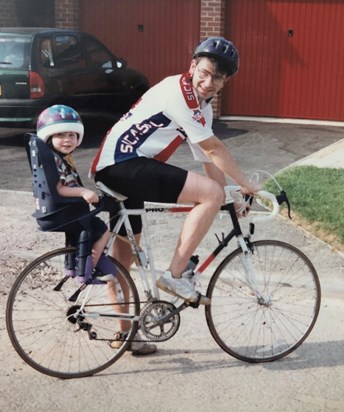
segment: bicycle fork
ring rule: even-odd
[[[253,248],[249,246],[249,242],[243,236],[239,236],[238,241],[239,245],[243,253],[239,256],[242,263],[244,270],[246,282],[249,287],[254,293],[257,299],[258,304],[265,306],[270,306],[270,299],[263,296],[262,292],[260,291],[258,286],[256,273],[253,266],[252,262]]]

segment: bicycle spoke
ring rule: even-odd
[[[118,321],[112,315],[121,316],[123,312],[133,317],[139,315],[139,300],[135,286],[130,277],[116,261],[117,275],[127,292],[128,301],[133,303],[122,305],[112,304],[108,284],[90,285],[80,294],[76,302],[69,302],[69,298],[81,284],[72,278],[67,280],[59,291],[53,289],[64,276],[64,266],[65,256],[71,249],[60,249],[42,256],[30,265],[20,274],[13,287],[9,297],[6,313],[7,328],[12,342],[15,348],[24,361],[41,372],[55,377],[68,378],[88,376],[100,371],[112,364],[124,353],[130,342],[126,342],[116,350],[109,345],[119,327]],[[132,329],[130,333],[130,339],[134,334],[137,327],[137,322],[132,322]]]
[[[320,306],[320,285],[315,269],[307,258],[297,249],[280,241],[261,241],[253,243],[252,268],[258,293],[252,290],[247,281],[241,258],[241,250],[236,250],[223,261],[214,274],[210,282],[207,294],[211,297],[211,305],[206,308],[206,315],[209,328],[214,338],[221,348],[233,356],[245,361],[256,362],[271,361],[285,356],[294,350],[306,339],[313,327],[317,318]]]

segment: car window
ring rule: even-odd
[[[47,38],[42,41],[40,49],[41,62],[44,67],[54,67],[55,65],[52,50],[52,40],[49,38]]]
[[[68,35],[61,35],[55,37],[55,44],[56,48],[55,59],[55,66],[61,68],[85,68],[86,64],[85,60],[82,54],[82,51],[80,43],[76,36]]]
[[[30,38],[21,37],[9,37],[5,36],[0,38],[0,67],[13,68],[17,69],[20,68],[28,68],[29,64]]]
[[[83,37],[83,44],[88,61],[89,65],[95,68],[99,68],[103,69],[106,73],[113,71],[114,66],[116,59],[114,55],[110,54],[104,46],[99,42],[95,39],[87,36],[88,37]]]

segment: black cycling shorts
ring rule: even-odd
[[[176,203],[179,196],[184,186],[188,172],[184,169],[152,159],[144,157],[140,157],[129,160],[109,166],[95,174],[95,181],[100,181],[110,188],[129,198],[124,203],[127,209],[138,209],[143,208],[144,201],[158,202],[163,203]],[[134,234],[141,233],[142,225],[140,216],[130,216],[130,220]],[[111,219],[111,223],[110,228],[113,229],[116,219]],[[120,234],[125,235],[125,231],[122,226]]]

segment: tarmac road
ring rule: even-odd
[[[343,138],[343,128],[335,126],[324,126],[235,121],[228,122],[222,121],[216,121],[214,127],[215,132],[225,143],[230,149],[235,159],[248,174],[260,169],[274,173],[295,162]],[[23,139],[22,135],[7,137],[4,131],[2,136],[0,128],[0,189],[5,189],[23,191],[31,191],[31,175],[25,151],[23,145]],[[87,178],[88,171],[91,162],[100,144],[105,131],[104,129],[85,137],[81,147],[76,150],[75,155],[79,171],[85,185],[92,184]],[[200,170],[200,166],[192,160],[188,146],[184,143],[169,161],[191,170]],[[93,126],[92,131],[97,130]]]
[[[220,412],[235,411],[344,411],[344,398],[342,384],[344,377],[344,258],[320,241],[281,217],[275,223],[258,227],[256,238],[275,238],[289,242],[298,247],[310,258],[318,272],[322,286],[323,299],[320,314],[314,329],[303,345],[284,359],[270,364],[248,364],[232,358],[222,351],[212,339],[206,325],[203,308],[182,312],[182,324],[176,336],[167,342],[160,343],[156,355],[139,358],[126,354],[114,365],[102,373],[91,378],[69,381],[57,380],[38,373],[22,362],[11,346],[5,330],[4,313],[0,317],[0,346],[1,360],[0,381],[0,411],[95,411],[99,410],[146,411],[189,411],[205,412],[216,410]],[[4,308],[9,289],[24,257],[30,259],[50,249],[61,245],[61,238],[53,234],[38,232],[34,220],[29,217],[32,212],[32,198],[27,163],[23,149],[7,143],[0,146],[1,166],[0,188],[12,190],[0,190],[2,231],[0,239],[0,277],[2,284],[0,298],[1,307]],[[263,169],[273,173],[325,147],[342,139],[342,129],[335,127],[301,126],[246,122],[217,122],[216,131],[230,148],[234,156],[248,174],[257,169]],[[158,250],[158,267],[165,268],[170,257],[180,221],[152,221],[151,232]],[[224,222],[218,219],[199,249],[201,256],[214,246],[214,234],[222,230]],[[78,150],[78,162],[82,167],[84,176],[95,150],[95,145]],[[189,160],[188,148],[183,146],[171,161],[189,168],[196,168]],[[20,165],[15,167],[14,158]]]

